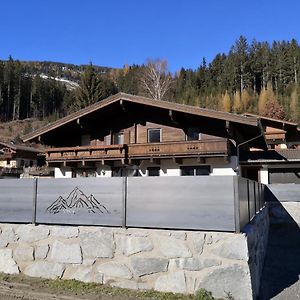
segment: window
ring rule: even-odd
[[[148,129],[148,143],[154,143],[161,142],[161,129]]]
[[[205,165],[201,166],[186,166],[180,167],[181,171],[181,176],[199,176],[208,175],[211,173],[211,169],[209,165]]]
[[[190,127],[192,128],[188,128],[186,135],[186,140],[189,141],[200,140],[201,138],[201,133],[199,133],[199,129],[194,127]]]
[[[159,175],[160,171],[160,167],[149,167],[147,168],[148,172],[148,176],[159,176],[160,174]]]
[[[113,144],[124,144],[124,133],[122,132],[115,132],[117,133],[113,133]]]

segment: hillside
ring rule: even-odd
[[[49,77],[57,78],[61,78],[78,83],[80,82],[81,75],[83,71],[88,65],[81,65],[69,64],[60,62],[42,61],[20,61],[23,71],[27,74],[31,76],[38,75],[43,75]],[[104,74],[108,75],[115,69],[108,67],[98,66],[94,65],[95,70],[100,74]]]
[[[32,119],[27,119],[8,122],[4,122],[0,123],[0,141],[6,142],[15,141],[16,143],[21,142],[20,137],[21,136],[41,127],[47,123],[47,121],[40,121],[36,119],[30,118]]]
[[[169,74],[166,61],[159,60],[152,60],[155,71],[157,76],[151,77],[151,69],[149,64],[126,66],[121,69],[99,66],[70,64],[51,62],[21,62],[10,58],[6,61],[0,61],[0,122],[33,118],[43,120],[47,118],[54,120],[118,92],[122,92],[130,94],[151,96],[156,95],[149,88],[149,83],[153,89],[163,86],[163,81],[170,83],[163,99],[180,103],[229,112],[238,113],[248,112],[262,115],[268,117],[272,117],[300,122],[300,47],[295,39],[288,41],[260,42],[253,40],[250,44],[242,35],[232,46],[227,54],[219,52],[208,64],[204,57],[196,70],[182,68],[175,74]],[[153,78],[158,78],[162,81],[158,85]],[[149,75],[145,84],[145,73]]]

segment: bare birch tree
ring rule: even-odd
[[[170,87],[173,80],[171,75],[168,69],[168,64],[166,60],[155,59],[157,60],[148,60],[146,66],[142,72],[140,80],[142,89],[152,98],[158,100],[163,100],[163,99]]]

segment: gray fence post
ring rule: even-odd
[[[38,179],[36,178],[34,178],[33,187],[33,209],[32,220],[32,224],[36,225],[36,214],[37,198],[38,181]]]
[[[123,184],[122,207],[122,227],[125,228],[126,228],[127,220],[127,202],[128,184],[128,178],[129,177],[125,176],[123,178]]]
[[[233,176],[233,180],[234,198],[234,210],[235,228],[235,232],[239,233],[241,229],[240,218],[240,208],[239,183],[239,177],[237,176]]]
[[[257,197],[256,190],[256,183],[255,181],[251,181],[253,182],[253,189],[254,205],[254,215],[251,217],[254,218],[252,217],[256,214],[257,210],[257,199],[256,195]]]
[[[251,202],[250,198],[249,181],[247,178],[247,193],[248,209],[248,219],[249,223],[251,219],[251,211],[250,200]]]

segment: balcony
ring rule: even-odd
[[[89,160],[92,161],[118,160],[122,160],[134,158],[139,159],[145,159],[153,157],[159,158],[168,157],[176,157],[221,156],[228,155],[230,151],[229,142],[228,140],[219,140],[213,140],[173,142],[168,142],[139,144],[117,145],[85,146],[57,148],[49,148],[45,150],[47,162],[72,162]]]
[[[45,150],[46,156],[46,162],[57,162],[72,161],[93,160],[91,161],[104,160],[125,159],[125,153],[126,145],[106,145],[104,146],[79,146],[75,147],[53,148],[49,148]]]
[[[3,152],[5,153],[0,153],[0,157],[1,159],[10,160],[13,158],[13,153],[11,152]]]
[[[129,158],[137,158],[160,157],[170,157],[174,156],[181,157],[206,156],[223,156],[228,154],[229,150],[229,145],[227,140],[217,140],[200,140],[194,141],[172,142],[166,142],[146,144],[128,144],[128,152]]]

